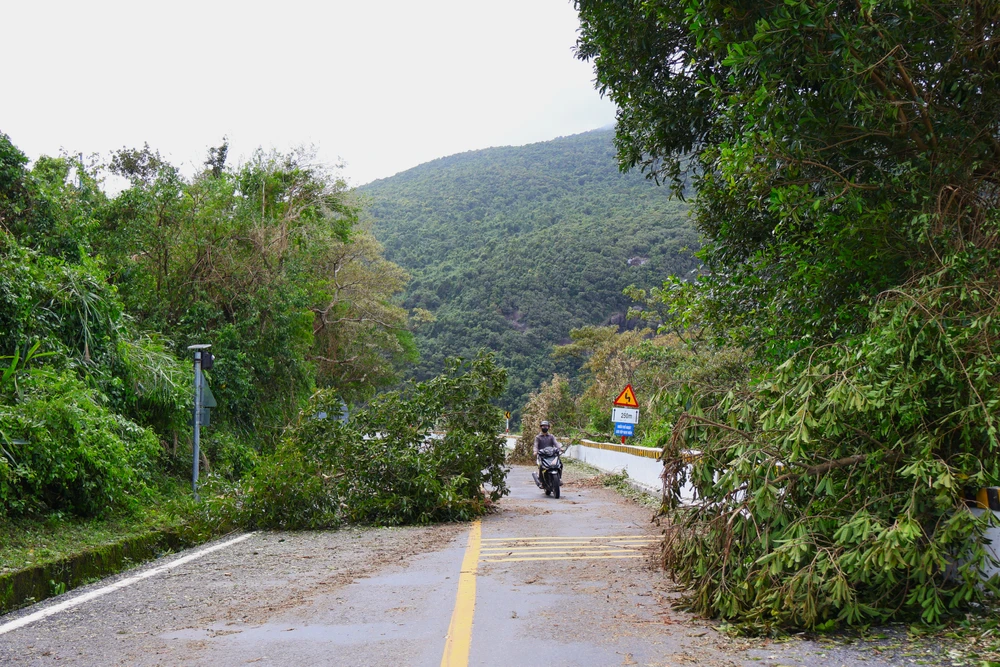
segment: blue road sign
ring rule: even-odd
[[[616,422],[614,434],[617,436],[625,436],[630,437],[634,436],[634,432],[635,424],[629,423]]]

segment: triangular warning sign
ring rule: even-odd
[[[631,384],[628,384],[612,404],[616,406],[636,408],[640,407]]]

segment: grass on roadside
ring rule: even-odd
[[[21,517],[14,519],[0,520],[0,574],[60,560],[94,548],[108,545],[158,529],[175,529],[185,524],[185,509],[188,504],[187,490],[179,487],[168,491],[156,504],[145,507],[131,515],[113,516],[97,519],[80,519],[57,511],[43,516]]]

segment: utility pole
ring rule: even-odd
[[[194,357],[194,373],[195,377],[194,398],[193,433],[193,458],[192,487],[195,499],[199,501],[198,488],[198,483],[200,463],[200,433],[202,418],[202,410],[204,378],[203,373],[203,354],[211,356],[206,350],[212,346],[209,344],[190,345],[188,349],[193,351]]]

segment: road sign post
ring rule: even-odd
[[[612,419],[615,425],[615,436],[621,436],[622,445],[626,443],[626,437],[634,437],[634,431],[639,419],[639,405],[634,390],[629,383],[613,402]]]
[[[505,411],[506,429],[506,434],[508,434],[509,436],[510,430],[509,428],[511,415],[510,411]]]

